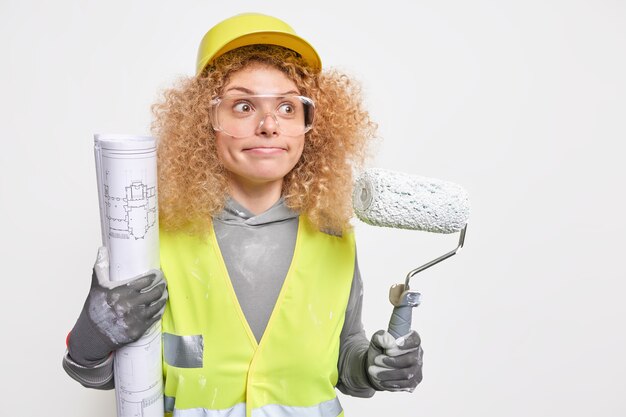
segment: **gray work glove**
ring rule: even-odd
[[[125,281],[113,282],[109,280],[109,261],[108,252],[105,247],[100,247],[93,270],[91,287],[79,318],[69,336],[68,349],[70,357],[79,364],[85,366],[93,366],[105,360],[112,351],[137,340],[162,316],[168,295],[163,274],[160,270],[151,270],[137,277]]]
[[[422,380],[422,360],[423,352],[419,335],[414,330],[402,337],[396,339],[386,331],[380,330],[372,336],[369,348],[366,357],[366,367],[368,377],[374,389],[388,391],[407,391],[412,392]]]

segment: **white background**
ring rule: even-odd
[[[380,125],[382,139],[372,165],[456,182],[468,189],[473,207],[465,249],[458,255],[415,278],[412,284],[423,293],[423,303],[413,315],[425,349],[424,380],[413,394],[380,393],[368,400],[341,397],[347,416],[626,416],[626,367],[624,237],[626,233],[623,160],[626,136],[626,6],[623,1],[581,0],[357,2],[237,1],[32,1],[0,0],[0,216],[2,239],[2,413],[8,416],[114,416],[114,393],[86,390],[63,373],[61,362],[66,336],[78,315],[87,292],[100,235],[92,136],[94,132],[148,134],[150,107],[160,90],[194,71],[196,48],[205,31],[223,18],[245,11],[265,12],[284,19],[317,48],[326,67],[339,67],[362,82],[369,109]],[[386,299],[389,285],[402,281],[407,271],[455,247],[457,237],[357,226],[360,261],[365,283],[364,321],[368,334],[386,326],[391,307]]]

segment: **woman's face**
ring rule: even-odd
[[[282,183],[283,178],[291,171],[298,161],[303,151],[305,133],[295,136],[287,136],[283,134],[272,114],[277,103],[273,103],[270,98],[262,103],[268,108],[256,109],[259,114],[257,120],[258,124],[248,136],[240,137],[234,137],[223,131],[216,131],[216,144],[218,157],[230,173],[231,180],[237,185],[245,187],[263,185],[274,182]],[[223,91],[222,95],[287,94],[299,94],[296,84],[278,69],[263,64],[253,64],[232,74]],[[245,102],[242,107],[246,109]]]

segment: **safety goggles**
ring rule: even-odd
[[[277,126],[280,134],[287,136],[298,136],[306,133],[312,128],[315,110],[314,102],[308,97],[296,95],[259,94],[255,95],[237,94],[228,94],[211,100],[211,117],[214,130],[222,132],[237,138],[252,136],[267,123],[269,116]]]

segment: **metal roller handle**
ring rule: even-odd
[[[468,225],[467,222],[461,230],[459,236],[459,240],[456,248],[449,252],[421,266],[410,271],[407,275],[405,281],[405,287],[408,291],[409,287],[409,282],[412,277],[418,273],[423,271],[445,260],[458,253],[463,247],[467,229]]]
[[[467,223],[461,230],[458,243],[455,249],[409,272],[406,277],[404,284],[396,284],[391,287],[389,295],[390,302],[394,305],[394,309],[388,325],[388,332],[396,339],[405,335],[411,331],[412,314],[412,309],[420,304],[421,295],[419,292],[411,290],[409,284],[412,277],[428,268],[449,258],[459,252],[464,244],[467,227]]]

